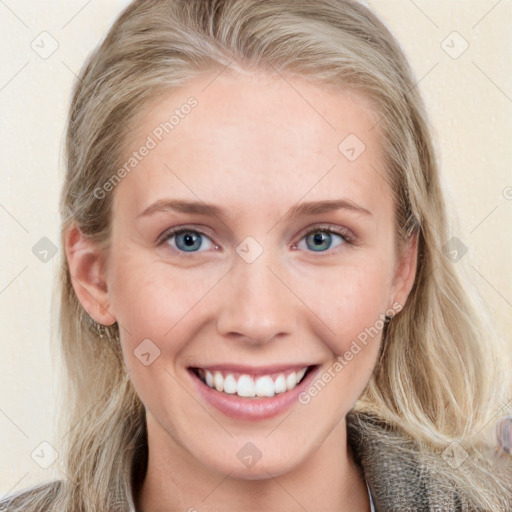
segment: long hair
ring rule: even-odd
[[[62,248],[67,227],[77,225],[85,236],[108,246],[113,192],[99,200],[94,192],[121,168],[121,156],[130,139],[130,132],[149,101],[176,89],[200,74],[217,73],[229,67],[232,72],[267,70],[286,76],[304,77],[334,89],[358,91],[370,100],[379,119],[373,127],[381,137],[386,175],[393,192],[398,245],[403,245],[412,234],[418,236],[418,267],[413,287],[404,309],[388,325],[383,336],[380,358],[366,389],[351,412],[374,415],[438,457],[438,474],[453,485],[475,507],[495,511],[511,496],[503,481],[495,478],[483,455],[491,444],[489,433],[499,409],[511,395],[504,342],[495,335],[464,275],[443,250],[451,236],[427,114],[412,71],[398,42],[370,9],[353,0],[135,0],[120,15],[99,45],[88,57],[74,85],[67,126],[65,156],[66,172],[61,196]],[[65,392],[61,407],[62,462],[65,479],[47,491],[26,496],[14,510],[72,512],[134,510],[134,464],[146,444],[144,407],[131,384],[115,328],[110,342],[92,327],[74,291],[64,251],[57,283],[58,339],[63,360]],[[441,460],[442,451],[454,441],[464,448],[472,462],[458,472]]]

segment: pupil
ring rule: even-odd
[[[322,245],[329,244],[329,236],[327,233],[323,232],[318,232],[312,236],[313,246],[316,250],[322,248]],[[326,248],[328,247],[323,247]]]
[[[197,235],[190,232],[186,232],[188,233],[184,233],[177,235],[176,242],[179,248],[186,249],[196,249],[199,247],[194,247],[199,244],[200,235]]]

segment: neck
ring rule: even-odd
[[[148,415],[148,464],[146,474],[139,494],[136,498],[137,512],[179,511],[204,512],[242,510],[253,512],[283,510],[294,512],[335,510],[339,512],[368,512],[370,507],[366,485],[361,470],[354,461],[347,442],[345,421],[340,421],[321,445],[297,467],[283,474],[257,480],[234,478],[216,471],[205,465],[179,444]]]

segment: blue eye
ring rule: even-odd
[[[301,248],[300,243],[304,239],[306,243],[306,247],[315,252],[324,252],[340,245],[347,241],[347,237],[332,230],[326,229],[315,229],[315,230],[308,232],[300,241],[296,248]],[[333,246],[333,237],[338,238],[337,242]]]
[[[212,244],[211,240],[204,234],[194,230],[182,229],[167,233],[163,240],[173,246],[170,241],[174,238],[174,247],[180,251],[185,252],[201,252],[197,250],[202,244],[203,240],[207,240],[208,242],[204,248],[207,249],[211,248]]]
[[[340,227],[318,226],[304,234],[297,244],[293,244],[293,249],[301,249],[306,251],[319,252],[323,253],[347,242],[351,243],[353,235],[347,230]],[[181,256],[190,253],[200,252],[217,247],[209,236],[202,232],[194,229],[182,228],[171,229],[159,237],[158,245],[168,244]],[[302,245],[304,240],[305,246]]]

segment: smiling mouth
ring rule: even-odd
[[[249,373],[224,371],[211,369],[192,367],[188,368],[201,380],[201,382],[210,388],[227,395],[236,395],[240,397],[256,399],[266,397],[272,397],[278,394],[282,394],[292,390],[298,386],[310,372],[319,366],[317,365],[308,365],[301,368],[265,374],[254,375]]]

